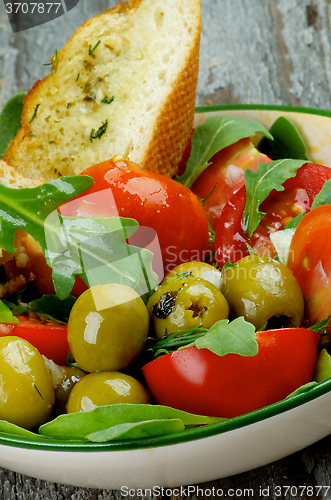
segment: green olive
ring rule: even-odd
[[[143,301],[136,291],[127,286],[118,284],[106,284],[92,287],[86,291],[77,299],[70,313],[68,324],[68,340],[71,352],[79,367],[88,372],[111,370],[123,370],[137,358],[144,348],[149,329],[149,317],[147,309]]]
[[[222,291],[230,307],[230,316],[235,317],[243,316],[249,323],[250,321],[258,330],[268,323],[268,328],[279,327],[298,327],[302,323],[304,311],[304,301],[302,292],[296,279],[288,267],[273,259],[251,255],[241,259],[235,265],[224,270]]]
[[[222,273],[217,269],[213,266],[207,263],[198,261],[193,261],[180,264],[167,273],[163,280],[163,284],[176,277],[176,275],[183,275],[183,277],[190,275],[197,278],[201,278],[215,285],[220,290],[222,283]]]
[[[48,369],[43,358],[37,349],[27,341],[17,337],[7,336],[0,338],[0,419],[7,421],[28,429],[32,429],[46,422],[50,416],[55,400],[54,390],[52,380]]]
[[[55,388],[56,405],[56,411],[58,414],[65,413],[66,409],[66,405],[68,401],[69,396],[75,384],[82,378],[86,376],[86,372],[85,372],[79,368],[71,366],[64,366],[60,368],[63,369],[63,377],[62,379]]]
[[[115,371],[107,371],[105,372],[99,372],[91,373],[82,378],[74,387],[71,392],[68,400],[67,409],[68,414],[82,411],[89,411],[100,406],[120,403],[143,404],[151,404],[152,400],[150,395],[143,385],[131,376]]]
[[[229,313],[229,307],[223,295],[215,285],[201,278],[185,277],[161,285],[150,298],[147,305],[154,328],[155,337],[159,339],[164,337],[166,333],[168,334],[187,329],[196,328],[201,325],[208,329],[219,320],[227,318]]]

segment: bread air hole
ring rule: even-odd
[[[159,10],[156,10],[154,14],[154,21],[157,28],[161,28],[162,25],[164,21],[164,12]]]

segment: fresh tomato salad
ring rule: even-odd
[[[120,156],[90,167],[79,176],[61,178],[37,187],[17,190],[0,185],[1,226],[0,243],[3,252],[15,256],[17,232],[31,238],[40,250],[37,260],[31,262],[33,277],[3,294],[0,303],[0,431],[23,435],[91,442],[105,442],[162,435],[226,420],[265,407],[310,388],[331,376],[328,329],[331,324],[331,255],[328,247],[331,237],[331,167],[312,163],[307,156],[304,144],[293,124],[282,117],[269,130],[253,120],[229,116],[213,116],[195,128],[177,176],[172,179],[144,169]]]

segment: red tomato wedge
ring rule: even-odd
[[[194,193],[201,199],[207,198],[203,205],[205,211],[208,215],[209,222],[213,230],[216,230],[217,223],[224,206],[231,196],[241,188],[244,184],[244,173],[247,168],[255,170],[260,162],[271,162],[271,159],[257,150],[250,138],[245,138],[221,150],[212,157],[210,166],[202,172],[191,188]]]
[[[306,315],[310,325],[315,324],[327,318],[331,313],[331,254],[330,250],[331,232],[331,205],[323,205],[315,208],[305,215],[298,225],[291,242],[288,261],[288,266],[292,271],[298,282],[304,294]]]
[[[252,247],[257,255],[261,256],[274,257],[276,251],[270,239],[270,233],[283,229],[295,216],[302,212],[308,212],[315,197],[319,192],[325,182],[331,178],[331,168],[306,162],[297,172],[296,176],[287,180],[283,185],[285,190],[279,191],[273,190],[261,205],[260,210],[266,214],[251,238],[245,235],[242,226],[242,219],[246,201],[246,190],[244,186],[232,196],[223,209],[217,226],[215,239],[216,259],[221,268],[228,260],[234,262],[250,254],[246,242]]]
[[[86,192],[61,206],[59,210],[61,214],[69,216],[102,217],[119,216],[136,219],[140,226],[147,229],[143,231],[138,230],[136,235],[132,237],[130,243],[140,246],[144,246],[144,239],[151,240],[150,235],[145,236],[149,229],[156,232],[162,255],[165,273],[180,263],[195,260],[204,260],[204,252],[208,253],[209,230],[204,210],[198,198],[191,190],[172,179],[156,173],[145,170],[131,162],[109,160],[89,168],[81,174],[93,177],[95,183]]]
[[[193,346],[164,355],[144,366],[143,373],[149,389],[158,404],[170,406],[181,410],[204,415],[231,418],[269,405],[283,399],[302,385],[311,381],[315,365],[319,335],[311,329],[297,328],[256,332],[256,339],[259,345],[259,351],[256,356],[246,357],[231,353],[221,357],[206,349],[198,349]]]
[[[0,323],[0,336],[16,336],[25,339],[38,349],[39,352],[59,365],[65,365],[67,359],[69,348],[67,337],[67,326],[51,322],[45,321],[41,319],[22,315],[17,315],[19,322],[11,324],[7,323]]]

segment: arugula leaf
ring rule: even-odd
[[[13,435],[17,436],[21,436],[29,438],[38,439],[36,440],[44,439],[44,436],[41,436],[24,428],[17,425],[4,420],[0,420],[0,432],[4,432]]]
[[[306,161],[304,160],[283,159],[267,163],[259,163],[256,171],[249,169],[246,170],[244,175],[246,188],[246,203],[243,218],[243,230],[250,238],[262,219],[266,214],[259,211],[260,205],[267,197],[273,189],[280,191],[284,190],[283,184],[287,179],[295,176],[297,171]]]
[[[152,437],[177,432],[185,430],[185,425],[181,419],[157,419],[153,420],[150,420],[139,422],[119,424],[104,430],[95,432],[87,435],[86,439],[93,442],[106,442],[114,440],[127,439],[135,439]]]
[[[308,156],[307,156],[305,144],[303,140],[295,126],[291,121],[284,117],[279,117],[273,124],[269,130],[275,140],[271,141],[269,138],[263,137],[257,146],[259,150],[273,160],[276,160],[286,158],[309,160]]]
[[[99,218],[71,217],[63,217],[55,210],[45,221],[47,248],[45,255],[48,263],[52,268],[52,275],[56,293],[61,299],[66,298],[71,292],[76,276],[80,276],[89,287],[99,284],[114,283],[124,284],[133,288],[141,295],[150,292],[158,283],[158,277],[152,269],[152,262],[153,254],[148,250],[126,244],[126,239],[132,235],[138,227],[138,222],[132,219],[127,219],[119,217]]]
[[[75,176],[73,177],[64,177],[50,182],[34,188],[15,189],[0,184],[0,248],[10,253],[14,253],[14,236],[16,230],[21,229],[29,233],[45,250],[46,246],[44,224],[45,218],[57,208],[62,203],[87,190],[93,184],[93,179],[88,176]]]
[[[331,204],[331,179],[328,179],[323,185],[320,191],[315,197],[312,204],[311,209],[315,208],[319,206],[327,204]]]
[[[199,349],[207,349],[219,356],[224,356],[227,354],[232,353],[244,356],[255,356],[258,352],[258,344],[255,338],[255,327],[250,322],[245,321],[243,317],[239,317],[231,322],[227,319],[221,320],[217,322],[209,329],[207,333],[196,340],[192,343],[179,349],[184,349],[187,347],[195,346]]]
[[[98,407],[90,411],[60,415],[53,420],[42,425],[39,429],[40,434],[57,439],[87,439],[86,436],[96,432],[103,431],[117,425],[141,422],[149,420],[180,419],[186,427],[217,423],[226,420],[222,418],[197,415],[165,406],[159,405],[120,403],[111,405]]]
[[[43,317],[62,323],[67,323],[71,309],[76,299],[71,295],[62,300],[57,295],[43,295],[41,298],[33,300],[28,303],[24,303],[19,300],[17,304],[6,302],[6,303],[11,310],[13,314],[19,314],[33,312]],[[4,322],[9,322],[4,320],[0,320]]]
[[[212,156],[222,149],[244,138],[260,134],[272,140],[272,136],[263,125],[250,119],[244,118],[225,116],[214,116],[207,119],[204,124],[198,125],[193,132],[191,139],[191,154],[187,163],[185,173],[181,176],[176,176],[175,180],[190,188],[197,178],[208,166],[208,162]]]
[[[11,142],[14,138],[20,126],[20,121],[23,108],[23,99],[27,93],[24,92],[19,92],[10,98],[5,105],[0,115],[0,158],[2,158],[5,153]]]
[[[285,398],[286,400],[301,394],[308,391],[312,388],[316,386],[318,383],[315,381],[310,381],[312,382],[308,382],[308,383],[301,386],[294,391]]]
[[[10,309],[4,302],[0,300],[0,323],[11,323],[9,324],[17,323],[19,322],[17,318],[15,317]]]

